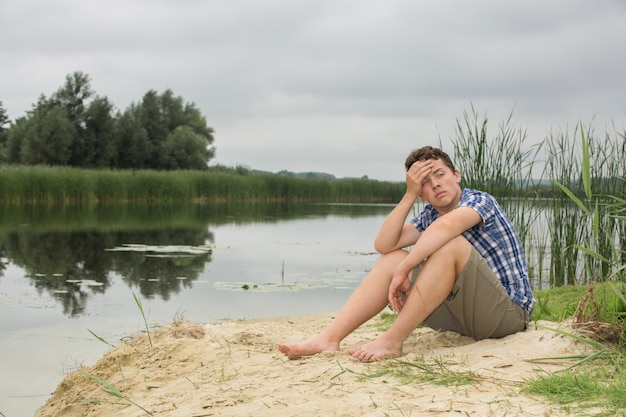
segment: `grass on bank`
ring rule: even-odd
[[[552,361],[570,364],[565,370],[553,373],[539,373],[521,386],[522,392],[540,396],[569,409],[577,415],[618,416],[626,410],[626,284],[622,282],[615,283],[606,281],[598,284],[562,286],[533,292],[538,302],[531,320],[558,322],[570,320],[581,325],[580,331],[569,333],[554,329],[554,331],[588,345],[589,354],[563,358],[534,358],[540,362]],[[386,361],[384,366],[363,377],[393,376],[409,383],[431,383],[448,386],[457,386],[482,381],[480,377],[472,372],[452,371],[441,361],[435,360],[427,362],[419,358],[413,362],[397,359]],[[390,312],[384,312],[376,324],[381,332],[390,327],[396,316]],[[611,332],[607,335],[605,326],[609,326]],[[611,341],[606,340],[610,335]]]
[[[612,416],[622,416],[626,406],[626,380],[623,376],[610,375],[603,367],[595,365],[576,372],[562,372],[551,374],[540,375],[534,379],[527,381],[527,385],[521,391],[545,397],[551,401],[567,407],[577,415]]]
[[[584,286],[566,286],[536,292],[536,297],[541,308],[533,314],[534,319],[558,321],[568,319],[572,320],[575,333],[559,332],[589,346],[589,354],[565,358],[551,358],[558,361],[569,360],[571,365],[563,371],[554,373],[540,373],[527,381],[521,391],[546,397],[551,401],[570,407],[578,413],[585,413],[596,416],[613,416],[622,415],[626,409],[626,284],[606,281],[601,283]]]

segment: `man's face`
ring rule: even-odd
[[[455,207],[461,197],[460,180],[460,175],[458,171],[452,171],[441,159],[434,159],[431,171],[422,182],[422,190],[419,198],[428,202],[439,211],[448,211]]]

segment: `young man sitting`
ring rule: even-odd
[[[485,192],[460,188],[461,176],[446,153],[439,149],[428,146],[412,151],[406,161],[406,192],[401,200],[385,219],[373,244],[382,256],[349,298],[334,320],[319,334],[304,342],[278,345],[278,349],[291,360],[327,351],[338,351],[342,340],[361,325],[383,310],[389,302],[398,315],[393,325],[377,339],[347,351],[362,362],[401,356],[404,341],[417,326],[423,323],[436,330],[453,331],[477,339],[498,338],[524,330],[529,322],[535,301],[530,287],[524,251],[517,231],[494,198]],[[417,217],[406,221],[417,198],[428,203]]]

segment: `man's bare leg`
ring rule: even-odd
[[[304,356],[309,356],[326,351],[338,351],[342,340],[361,325],[384,309],[388,302],[388,292],[391,279],[396,268],[407,256],[407,252],[403,250],[398,250],[388,254],[382,255],[372,269],[352,294],[331,324],[313,338],[303,342],[290,344],[279,344],[278,349],[290,359],[297,359]]]
[[[401,357],[403,343],[410,333],[430,315],[449,295],[457,278],[468,261],[472,246],[462,236],[454,239],[430,256],[423,266],[416,281],[408,295],[405,305],[392,326],[375,340],[350,350],[349,353],[356,358],[363,361],[373,361],[384,358]]]

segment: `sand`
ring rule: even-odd
[[[532,323],[529,330],[500,339],[477,341],[449,332],[437,332],[427,328],[417,328],[405,342],[403,358],[364,364],[352,358],[345,350],[377,336],[377,317],[364,325],[344,341],[341,352],[327,353],[297,360],[289,360],[275,349],[278,343],[299,341],[311,336],[329,323],[333,315],[323,315],[257,320],[233,321],[207,325],[189,322],[171,324],[150,333],[152,345],[145,334],[106,353],[98,362],[67,375],[59,384],[55,392],[37,413],[35,417],[53,417],[103,416],[130,417],[147,416],[147,411],[158,416],[375,416],[566,416],[567,409],[537,396],[521,393],[522,382],[540,372],[554,372],[567,366],[559,361],[532,361],[539,358],[558,357],[578,352],[584,349],[572,339],[548,329],[564,325],[547,322]],[[445,376],[461,377],[466,383],[442,383]],[[135,404],[106,393],[113,388]],[[103,383],[92,380],[86,374],[99,378]]]

